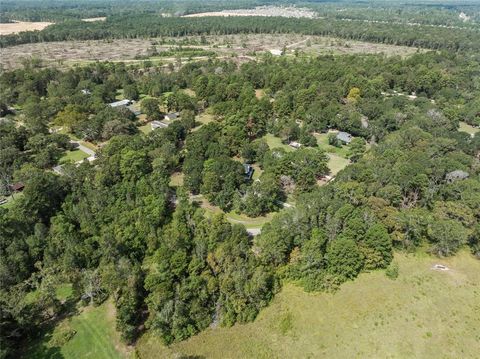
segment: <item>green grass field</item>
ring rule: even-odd
[[[147,134],[151,132],[152,132],[152,128],[150,123],[148,123],[139,127],[138,128],[142,133]]]
[[[328,143],[328,133],[315,133],[314,136],[317,139],[317,143],[319,147],[328,153],[332,153],[345,158],[347,157],[348,150],[348,146],[344,146],[340,147],[333,146]]]
[[[331,172],[331,175],[335,175],[341,170],[345,168],[350,162],[349,160],[336,154],[330,153],[326,153],[329,158],[328,162],[328,166]]]
[[[295,285],[287,284],[268,307],[261,312],[255,322],[245,325],[236,325],[230,328],[209,329],[198,335],[168,348],[159,343],[159,339],[149,333],[140,339],[137,348],[141,359],[181,357],[181,354],[209,358],[433,358],[477,358],[480,346],[480,333],[477,328],[480,321],[480,262],[465,251],[452,258],[440,259],[424,255],[396,254],[395,258],[400,268],[399,277],[395,280],[388,279],[382,271],[361,274],[356,281],[345,283],[337,293],[306,293]],[[430,269],[436,263],[446,264],[451,270],[447,272],[440,272]]]
[[[79,149],[76,149],[72,151],[66,151],[64,155],[60,158],[59,162],[62,163],[71,162],[75,163],[84,160],[84,159],[89,157],[89,155]]]
[[[26,358],[39,359],[61,358],[70,359],[78,358],[107,359],[117,359],[126,358],[130,356],[128,348],[120,342],[119,336],[115,329],[115,316],[114,306],[111,300],[98,307],[89,307],[83,308],[79,314],[70,318],[65,319],[56,326],[53,332],[45,334],[43,340],[32,347],[27,353]],[[72,332],[72,330],[77,331],[71,339],[61,346],[55,345],[58,341],[65,333]]]
[[[458,130],[462,132],[465,132],[471,135],[475,135],[476,133],[480,132],[480,128],[476,128],[470,125],[465,122],[460,122],[460,125]]]
[[[262,138],[264,138],[268,145],[270,149],[277,148],[283,148],[285,151],[290,152],[294,150],[293,148],[286,144],[282,143],[281,139],[271,134],[267,134]]]

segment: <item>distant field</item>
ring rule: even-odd
[[[221,16],[225,17],[234,16],[259,16],[266,17],[277,16],[282,17],[305,18],[312,18],[316,17],[316,13],[310,9],[306,8],[302,8],[291,6],[258,6],[252,9],[247,9],[225,10],[213,12],[208,12],[198,13],[186,15],[183,17],[200,17]]]
[[[0,35],[5,35],[18,33],[24,31],[28,31],[41,30],[53,23],[47,22],[28,22],[18,21],[11,23],[0,23]]]
[[[255,322],[245,325],[236,325],[230,328],[210,329],[184,342],[175,344],[168,348],[162,345],[154,335],[148,334],[141,338],[137,346],[140,359],[163,358],[174,358],[191,355],[200,358],[245,358],[455,358],[477,358],[480,345],[480,333],[477,328],[480,321],[480,262],[465,251],[452,258],[440,259],[424,255],[414,255],[396,254],[395,259],[401,268],[398,280],[389,280],[382,271],[361,274],[357,281],[345,283],[337,293],[305,293],[302,289],[290,284],[286,285],[269,306],[262,311]],[[432,271],[431,266],[441,262],[452,269],[447,272]]]
[[[253,54],[266,52],[272,49],[281,49],[286,46],[288,56],[292,56],[295,49],[308,55],[328,54],[381,53],[388,55],[397,55],[404,56],[417,52],[416,48],[392,45],[379,44],[357,41],[340,40],[335,38],[318,36],[310,36],[295,34],[251,34],[245,35],[205,36],[208,45],[199,45],[200,37],[193,36],[178,38],[163,38],[167,42],[179,44],[183,42],[185,47],[196,48],[215,52],[220,57],[228,58],[236,57],[246,60],[251,60]],[[42,59],[46,64],[67,66],[95,61],[122,61],[134,63],[140,63],[144,61],[153,44],[159,52],[167,51],[176,45],[164,44],[159,44],[160,39],[119,39],[110,40],[73,41],[27,44],[3,48],[0,64],[7,68],[14,68],[21,65],[21,59],[33,57]],[[177,61],[174,57],[151,57],[150,61],[159,64]],[[139,57],[143,59],[134,59]]]

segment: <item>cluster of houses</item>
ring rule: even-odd
[[[172,122],[180,117],[180,112],[172,112],[165,115],[163,120],[155,120],[150,123],[152,130],[159,128],[165,128],[169,126]],[[116,101],[109,104],[110,107],[119,109],[120,108],[127,108],[136,116],[140,115],[141,111],[134,105],[134,101],[127,99]]]

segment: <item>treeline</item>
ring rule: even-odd
[[[182,340],[212,325],[227,325],[250,321],[268,304],[284,280],[294,281],[309,290],[331,290],[365,270],[389,267],[394,249],[415,251],[419,246],[438,256],[451,255],[467,244],[474,255],[480,258],[480,182],[478,164],[480,137],[457,132],[459,119],[479,122],[477,78],[480,63],[465,55],[430,52],[404,59],[379,56],[323,56],[313,59],[267,58],[238,67],[232,62],[210,61],[190,63],[177,70],[158,68],[128,68],[123,64],[100,63],[61,71],[29,67],[0,74],[0,89],[5,111],[20,107],[23,112],[16,117],[2,112],[0,151],[2,184],[22,182],[26,188],[8,209],[0,207],[0,343],[4,356],[15,357],[17,350],[36,337],[43,325],[55,319],[65,307],[54,294],[58,284],[73,284],[73,300],[95,305],[113,297],[117,311],[116,325],[126,342],[133,343],[145,326],[167,343]],[[326,153],[317,147],[313,135],[333,127],[358,135],[364,148],[350,157],[353,163],[322,188],[316,181],[328,173]],[[222,215],[208,216],[192,195],[198,193],[225,210],[237,209],[253,216],[276,210],[287,193],[296,198],[296,207],[277,214],[255,239],[242,226],[229,224]],[[66,165],[62,177],[49,170],[64,149],[65,136],[48,132],[51,125],[60,124],[79,137],[102,143],[109,138],[93,164]],[[136,130],[137,121],[106,105],[121,88],[127,97],[151,96],[140,103],[148,119],[162,119],[164,111],[181,111],[181,119],[145,135]],[[283,141],[298,140],[304,147],[289,153],[280,148],[270,149],[264,138],[267,133],[279,136]],[[246,181],[242,161],[258,165],[263,171],[258,181]],[[199,127],[194,116],[209,107],[215,120]],[[170,184],[171,174],[183,172],[184,184],[175,190]],[[400,93],[417,92],[415,101],[400,95],[382,95],[392,89]],[[468,177],[448,178],[452,171],[466,172]],[[264,89],[265,96],[258,98],[254,89]],[[373,146],[365,153],[365,139]]]
[[[480,51],[480,31],[469,29],[455,29],[425,26],[411,26],[400,24],[366,23],[362,22],[319,19],[302,19],[247,17],[232,17],[227,20],[222,17],[192,18],[163,18],[156,15],[144,15],[112,16],[104,22],[87,23],[80,21],[70,21],[56,24],[48,27],[42,31],[28,32],[0,37],[0,46],[3,47],[26,43],[54,41],[77,40],[91,40],[121,38],[136,38],[170,36],[176,37],[191,35],[222,35],[244,33],[299,33],[309,35],[318,35],[333,36],[348,39],[399,45],[413,46],[434,49],[446,49],[454,51]]]
[[[183,14],[230,9],[249,8],[274,2],[272,1],[258,0],[243,0],[232,2],[217,0],[200,1],[196,0],[184,0],[178,1],[167,0],[155,1],[143,0],[139,1],[125,0],[81,0],[74,2],[62,0],[33,1],[27,0],[15,1],[7,0],[2,2],[2,11],[0,15],[1,22],[5,22],[11,20],[34,21],[45,21],[58,22],[75,19],[120,15],[159,14],[183,15]]]

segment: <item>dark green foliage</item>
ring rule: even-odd
[[[331,273],[343,280],[353,279],[359,274],[364,264],[362,255],[354,241],[349,239],[340,238],[333,241],[329,246],[326,253],[327,261],[327,270]]]
[[[208,200],[212,203],[227,211],[233,206],[233,197],[235,192],[244,181],[244,171],[243,166],[239,162],[226,158],[221,157],[217,159],[210,159],[205,162],[202,177],[201,193],[205,195]]]

